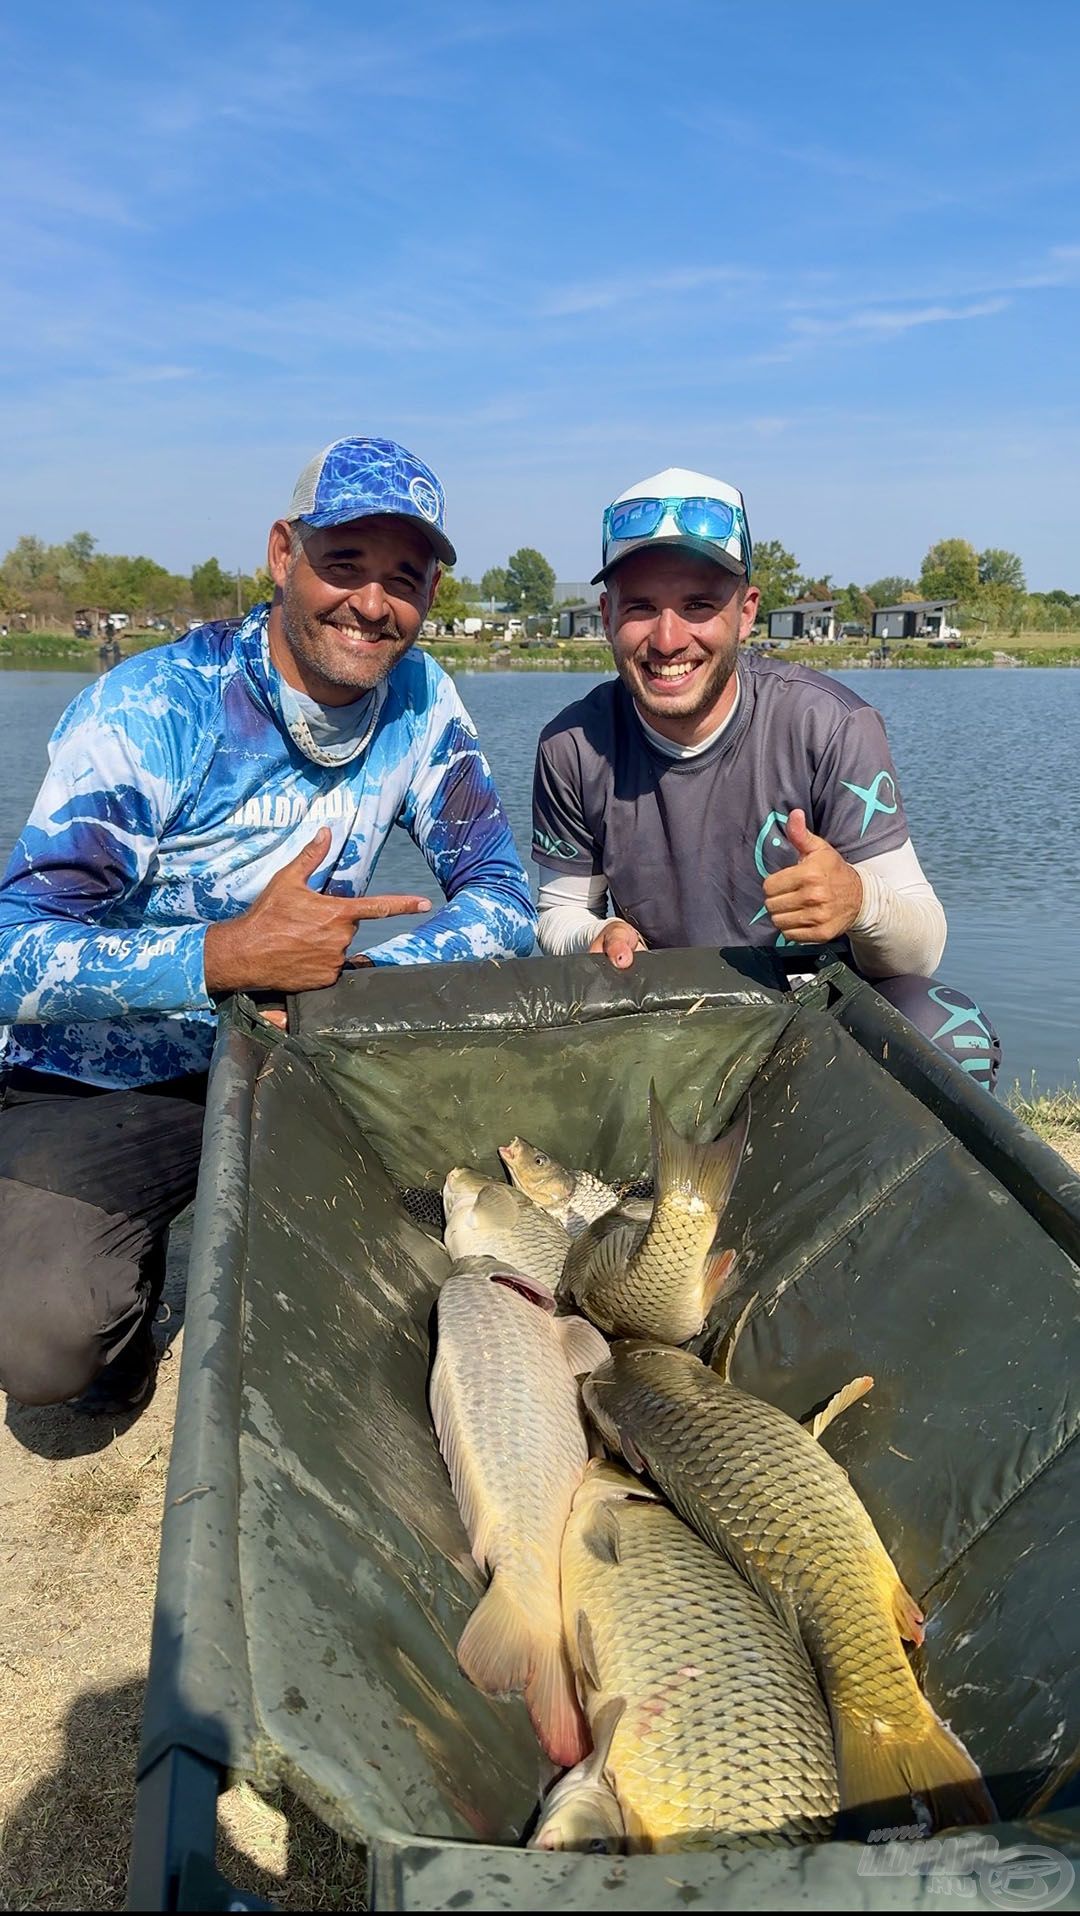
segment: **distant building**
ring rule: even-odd
[[[596,603],[596,590],[589,582],[563,582],[557,581],[554,588],[553,602],[557,607],[565,604]]]
[[[904,603],[877,609],[873,616],[873,636],[879,640],[908,640],[924,638],[932,640],[959,636],[948,617],[949,610],[959,603],[955,598],[946,600]]]
[[[814,600],[794,603],[769,613],[768,631],[770,640],[801,640],[812,643],[830,643],[836,639],[835,602]]]
[[[558,636],[562,639],[583,639],[603,637],[603,625],[598,602],[595,598],[590,603],[564,608],[558,614]]]

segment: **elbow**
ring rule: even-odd
[[[555,926],[551,922],[553,915],[550,911],[539,915],[537,923],[536,940],[541,952],[550,956],[561,955],[561,942]]]
[[[928,925],[928,962],[926,968],[927,975],[933,975],[940,964],[945,950],[947,939],[947,922],[943,908],[937,903],[932,925]]]

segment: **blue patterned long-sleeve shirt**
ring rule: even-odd
[[[260,606],[240,624],[208,624],[179,642],[125,661],[75,698],[52,736],[49,771],[0,887],[0,1056],[3,1062],[113,1088],[158,1082],[207,1068],[214,1038],[215,1008],[204,983],[203,950],[207,926],[242,913],[324,824],[331,830],[332,845],[310,883],[321,891],[358,897],[368,890],[378,857],[395,823],[409,831],[446,896],[446,904],[418,927],[368,952],[376,964],[406,964],[529,954],[536,916],[510,830],[472,724],[449,678],[428,655],[410,650],[377,689],[364,748],[343,763],[321,753],[269,660],[266,606]]]

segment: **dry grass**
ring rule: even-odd
[[[1016,1114],[1064,1157],[1072,1169],[1080,1172],[1080,1086],[1075,1085],[1050,1093],[1039,1093],[1034,1080],[1026,1093],[1017,1081],[1006,1100]]]

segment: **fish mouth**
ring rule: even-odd
[[[554,1294],[546,1286],[522,1273],[509,1270],[497,1270],[490,1273],[491,1281],[519,1294],[527,1301],[542,1309],[548,1314],[555,1315],[557,1301]]]

